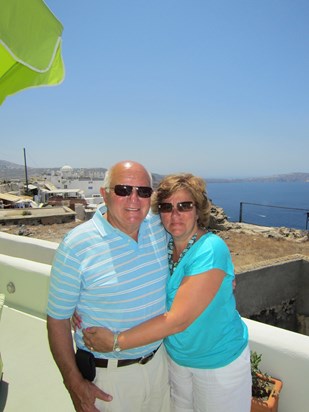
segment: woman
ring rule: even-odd
[[[224,241],[216,235],[207,231],[210,213],[210,203],[206,195],[204,180],[189,174],[167,175],[161,182],[154,197],[152,209],[154,213],[159,213],[165,229],[171,236],[168,248],[170,275],[167,286],[167,312],[129,330],[114,333],[104,328],[87,328],[84,332],[84,341],[88,348],[103,352],[118,351],[144,345],[163,338],[169,359],[169,367],[173,405],[175,411],[240,412],[249,412],[251,403],[251,375],[247,328],[237,311],[233,291],[234,272],[230,253]]]

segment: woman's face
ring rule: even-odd
[[[188,190],[182,189],[176,192],[168,198],[167,198],[161,203],[170,203],[172,206],[172,210],[169,212],[163,212],[159,210],[162,222],[166,230],[172,235],[175,240],[189,240],[193,234],[197,232],[198,228],[197,223],[198,217],[196,207],[192,196]],[[177,207],[180,202],[185,207],[181,208],[181,205]],[[191,202],[194,203],[190,205],[186,202]],[[185,211],[178,210],[183,208]]]

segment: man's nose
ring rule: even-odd
[[[138,198],[139,200],[138,191],[137,193],[137,189],[138,188],[134,187],[133,186],[131,194],[129,195],[130,199],[136,201]]]

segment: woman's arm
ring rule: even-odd
[[[161,339],[184,330],[207,308],[219,289],[224,278],[225,274],[222,270],[216,269],[211,270],[194,276],[188,276],[184,278],[178,290],[171,308],[168,312],[153,318],[119,334],[118,339],[119,346],[123,350],[145,345]],[[114,341],[112,332],[104,328],[91,327],[84,330],[84,339],[86,346],[100,352],[107,352],[112,351]]]

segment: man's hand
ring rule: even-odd
[[[82,378],[77,382],[74,383],[70,382],[68,383],[64,382],[69,392],[76,411],[79,412],[100,412],[95,406],[95,402],[97,398],[102,400],[108,402],[112,400],[112,396],[107,394],[98,388],[96,385],[89,381]]]
[[[83,337],[85,344],[91,351],[102,352],[111,352],[113,349],[113,340],[114,334],[109,329],[101,327],[89,327],[83,330]]]
[[[95,405],[96,398],[100,399],[107,402],[111,401],[112,397],[101,390],[95,385],[89,381],[83,378],[78,368],[76,363],[72,337],[70,319],[64,319],[60,320],[47,316],[47,325],[49,342],[52,354],[57,365],[62,375],[64,384],[69,392],[76,411],[81,412],[99,412]]]

